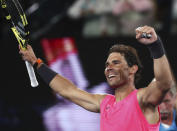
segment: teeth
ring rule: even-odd
[[[108,77],[110,78],[116,76],[114,75],[109,75]]]

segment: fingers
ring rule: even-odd
[[[24,61],[25,59],[26,61],[26,52],[27,54],[26,50],[24,50],[20,49],[19,53]]]
[[[153,28],[149,26],[141,26],[143,27],[139,27],[135,30],[136,34],[136,39],[142,44],[146,44],[144,45],[150,44],[157,40],[157,35],[154,29],[155,28]]]
[[[135,30],[136,34],[136,39],[144,38],[143,37],[144,34],[148,34],[153,35],[155,33],[154,28],[153,28],[149,26],[142,26],[144,27],[139,27]]]
[[[27,46],[27,50],[32,49],[32,48],[28,43]]]
[[[31,46],[29,45],[26,46],[28,47],[24,50],[19,44],[19,53],[21,56],[23,60],[27,60],[27,57],[26,59],[28,52],[28,50],[29,50]]]
[[[31,63],[35,63],[37,59],[37,58],[34,53],[32,47],[29,45],[27,45],[25,50],[20,47],[18,48],[20,48],[19,53],[20,54],[21,54],[22,59]]]

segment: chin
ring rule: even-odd
[[[113,81],[107,81],[110,87],[118,85],[117,84],[117,82]]]
[[[114,88],[118,88],[125,84],[125,82],[120,82],[118,83],[109,83],[109,85],[110,87],[116,89]]]
[[[127,80],[123,77],[124,78],[119,77],[115,77],[117,78],[109,79],[107,77],[107,81],[110,87],[113,88],[118,88],[127,83],[126,82]]]

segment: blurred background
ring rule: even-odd
[[[146,87],[153,78],[153,69],[152,60],[146,47],[138,43],[135,39],[135,29],[139,26],[148,25],[153,26],[163,41],[170,64],[175,77],[177,76],[177,55],[175,46],[177,42],[177,0],[51,0],[19,0],[26,12],[29,23],[31,44],[38,58],[39,57],[54,70],[69,79],[80,88],[93,93],[112,93],[107,84],[104,75],[104,64],[106,60],[108,50],[111,45],[119,43],[130,45],[136,48],[143,65],[142,79],[136,84],[137,88]],[[89,112],[73,104],[54,93],[40,78],[36,73],[39,84],[37,88],[31,88],[27,71],[24,62],[19,54],[18,45],[16,40],[3,17],[2,11],[0,13],[0,39],[1,49],[0,53],[1,67],[0,105],[0,130],[5,131],[92,131],[99,131],[99,114]]]

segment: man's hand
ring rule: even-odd
[[[154,29],[155,28],[153,28],[149,26],[142,26],[144,27],[139,27],[135,30],[136,34],[136,39],[141,43],[147,45],[152,43],[156,41],[157,39],[157,35]],[[142,38],[142,34],[144,33],[152,35],[151,36],[151,38],[147,39],[149,38]]]
[[[25,50],[24,50],[20,48],[19,54],[20,53],[22,55],[22,59],[26,61],[29,61],[33,66],[37,60],[37,57],[36,57],[32,48],[30,45],[27,45],[27,49]]]

